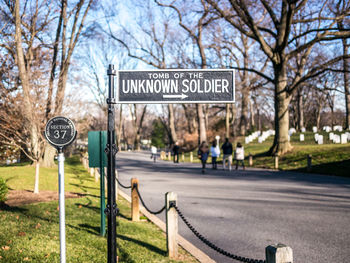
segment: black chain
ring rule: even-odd
[[[120,180],[116,178],[117,181],[119,185],[123,188],[127,189],[131,189],[132,188],[131,184],[130,186],[125,186],[119,181]]]
[[[187,220],[179,209],[176,205],[170,205],[170,207],[174,207],[183,221],[192,232],[198,238],[205,244],[219,253],[225,256],[236,260],[241,262],[256,263],[267,263],[265,262],[267,261],[263,260],[252,259],[232,254],[218,247],[214,244],[201,235]]]
[[[165,210],[166,206],[162,207],[160,210],[155,212],[150,210],[145,204],[138,189],[137,185],[134,185],[133,189],[134,188],[135,188],[138,195],[142,204],[148,212],[154,215],[160,214],[161,213]]]

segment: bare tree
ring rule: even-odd
[[[288,138],[289,120],[288,107],[293,93],[299,85],[308,79],[319,75],[328,70],[335,70],[330,67],[343,58],[343,56],[333,57],[310,69],[306,70],[307,61],[314,47],[321,42],[329,42],[341,38],[345,38],[350,36],[350,31],[346,31],[338,30],[336,26],[338,21],[349,15],[349,9],[336,16],[329,15],[328,2],[324,1],[318,2],[318,7],[314,1],[311,10],[307,4],[308,0],[292,1],[285,1],[277,2],[262,0],[256,3],[236,0],[226,1],[222,1],[206,0],[218,14],[236,29],[259,44],[261,50],[269,60],[271,68],[272,76],[269,76],[252,67],[244,69],[254,72],[267,80],[274,85],[275,93],[275,127],[276,133],[273,145],[270,149],[270,153],[284,154],[292,148]],[[298,68],[297,72],[294,76],[288,77],[288,67],[293,60],[297,62]],[[298,34],[294,34],[292,29],[294,27],[302,29]],[[318,9],[318,15],[312,15]]]

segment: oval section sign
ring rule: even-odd
[[[68,145],[73,142],[76,136],[76,131],[74,123],[69,119],[65,117],[59,116],[55,117],[54,117],[47,122],[45,129],[45,137],[48,141],[51,144],[56,147],[63,147]]]

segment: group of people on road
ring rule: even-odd
[[[234,158],[236,161],[236,171],[240,162],[244,170],[245,169],[244,160],[244,147],[238,141],[235,151],[233,151],[233,147],[228,138],[226,138],[225,141],[221,147],[223,155],[223,170],[227,170],[232,171],[232,164],[233,152],[234,154]],[[198,149],[198,157],[201,161],[202,165],[202,173],[205,173],[206,165],[209,156],[211,156],[212,162],[212,168],[217,170],[217,159],[221,153],[219,146],[214,140],[210,148],[208,144],[204,140],[200,145]],[[179,159],[180,147],[177,141],[172,149],[173,155],[173,159],[174,163],[179,163]],[[157,153],[157,149],[154,145],[151,148],[151,157],[156,163]]]
[[[204,140],[199,147],[198,152],[198,157],[201,161],[202,165],[202,173],[205,173],[206,165],[209,155],[211,155],[212,159],[212,168],[217,170],[217,158],[221,155],[221,151],[215,140],[209,150],[208,144]],[[232,161],[233,147],[228,138],[226,138],[224,143],[221,147],[223,154],[223,169],[225,170],[227,169],[231,171],[232,169]],[[236,161],[236,171],[238,168],[239,162],[245,170],[244,159],[244,148],[241,143],[238,142],[234,153],[234,157]],[[229,164],[226,166],[226,162]]]

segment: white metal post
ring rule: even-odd
[[[59,152],[58,157],[58,165],[59,185],[59,216],[60,222],[59,220],[60,230],[60,262],[62,263],[66,263],[66,252],[65,231],[65,198],[64,193],[65,195],[64,180],[64,160],[65,160],[63,152]]]

